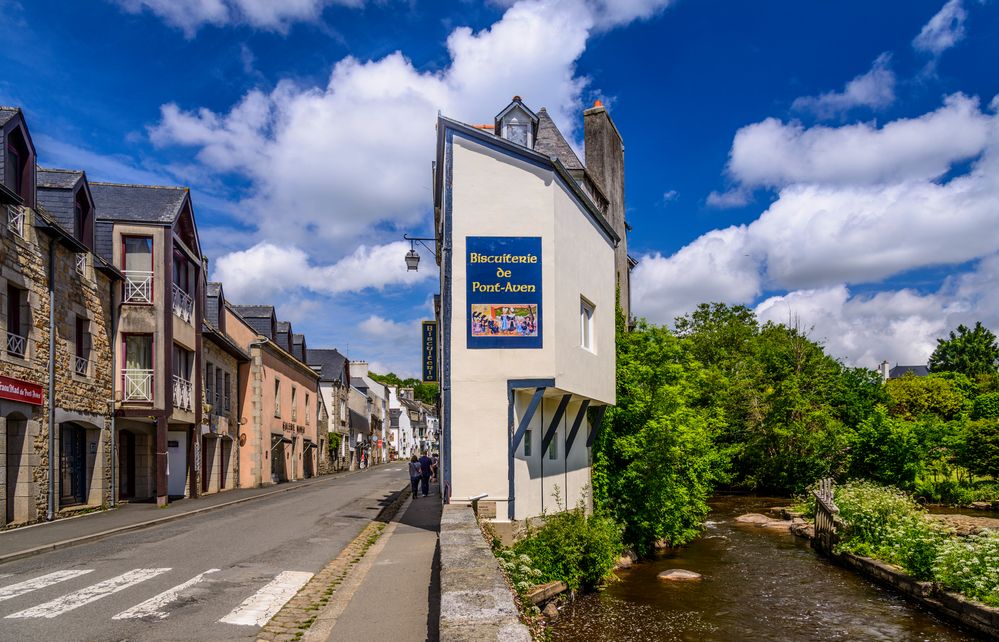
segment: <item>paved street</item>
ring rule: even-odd
[[[0,640],[251,640],[262,625],[318,571],[342,550],[380,510],[380,502],[409,483],[402,466],[386,465],[358,474],[322,479],[313,485],[90,543],[71,547],[0,565]]]

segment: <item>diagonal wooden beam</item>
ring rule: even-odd
[[[564,394],[558,406],[547,431],[544,436],[542,446],[542,453],[546,452],[557,431],[558,425],[562,418],[570,400],[573,394]]]
[[[544,387],[538,387],[535,391],[514,435],[511,450],[512,454],[516,452],[533,417],[542,399],[545,389]]]
[[[604,405],[596,407],[594,420],[591,425],[591,430],[587,440],[586,445],[588,448],[592,446],[592,444],[600,430],[604,416],[608,407]]]
[[[565,456],[568,457],[577,434],[590,403],[590,399],[584,399],[582,402],[571,427],[566,443],[566,451]]]

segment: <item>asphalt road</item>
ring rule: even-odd
[[[314,574],[327,564],[377,515],[385,498],[409,484],[405,468],[389,464],[358,474],[328,480],[290,492],[282,493],[153,527],[0,565],[0,640],[34,641],[97,640],[252,640],[264,622]]]

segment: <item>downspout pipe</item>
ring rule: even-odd
[[[110,347],[112,382],[111,388],[113,392],[116,385],[115,377],[117,334],[117,326],[121,309],[115,306],[116,283],[115,279],[109,279],[109,303],[111,327],[110,336]],[[115,508],[117,503],[117,467],[116,412],[114,394],[108,401],[110,412],[111,476],[111,493],[109,507]]]
[[[56,449],[55,444],[55,318],[55,255],[56,239],[53,235],[50,239],[48,262],[49,333],[48,360],[48,491],[46,521],[54,520],[55,506]]]

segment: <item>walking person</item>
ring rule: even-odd
[[[417,496],[419,488],[419,483],[422,477],[421,466],[415,453],[411,457],[409,464],[409,472],[412,488],[412,494],[414,498]]]
[[[430,478],[432,470],[432,461],[425,453],[419,458],[419,462],[421,469],[421,485],[422,495],[427,498],[428,495]]]

